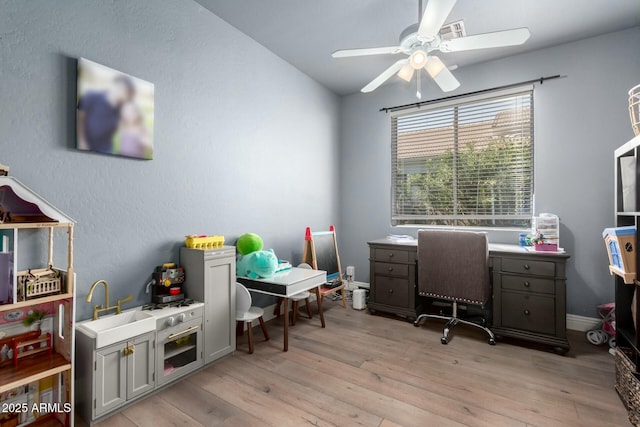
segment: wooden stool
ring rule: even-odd
[[[262,308],[251,306],[252,300],[251,295],[247,289],[241,283],[236,283],[236,311],[237,333],[238,337],[243,335],[244,324],[247,324],[247,334],[248,338],[249,354],[252,354],[254,351],[252,333],[252,322],[257,319],[258,319],[266,341],[269,341],[269,337],[263,317],[264,311]],[[236,343],[236,348],[238,347],[238,343]]]

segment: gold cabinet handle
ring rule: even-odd
[[[177,337],[191,332],[198,329],[201,326],[197,325],[195,326],[193,326],[183,331],[169,335],[167,338],[168,340],[172,340]]]
[[[135,345],[131,345],[124,348],[123,353],[125,356],[129,356],[133,354],[134,354],[135,349]]]

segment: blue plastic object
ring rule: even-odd
[[[607,236],[608,235],[623,236],[630,235],[634,235],[636,232],[636,227],[634,226],[627,226],[623,227],[619,227],[607,228],[603,230],[602,236],[603,238]]]
[[[624,267],[621,252],[618,241],[615,239],[610,239],[607,243],[613,266],[624,271]],[[603,238],[609,235],[618,236],[628,236],[636,234],[636,226],[625,226],[627,227],[606,228],[603,232]],[[633,250],[633,245],[630,245],[630,247],[624,249],[630,252]]]

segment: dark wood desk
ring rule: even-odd
[[[566,335],[566,263],[569,257],[566,253],[532,252],[516,245],[490,244],[490,263],[493,292],[493,317],[490,327],[497,336],[511,337],[548,344],[561,354],[570,348]],[[389,239],[380,239],[368,242],[370,249],[370,292],[368,306],[370,312],[383,311],[404,316],[413,321],[419,314],[422,298],[418,296],[417,279],[417,241],[397,241]]]

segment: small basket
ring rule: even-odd
[[[638,136],[640,135],[640,84],[631,89],[628,93],[629,95],[629,110],[630,118],[633,130],[635,135]]]
[[[544,243],[540,244],[535,244],[534,246],[534,250],[540,252],[558,252],[558,245],[554,243]]]
[[[615,387],[620,397],[628,412],[629,421],[636,427],[640,426],[640,381],[635,374],[635,366],[626,353],[628,352],[632,353],[632,350],[619,347],[616,347],[615,365],[616,369],[616,383]]]
[[[18,272],[17,276],[18,294],[18,301],[22,301],[47,295],[58,294],[62,291],[61,282],[62,284],[61,276],[59,272],[50,268],[45,269],[38,269]]]

